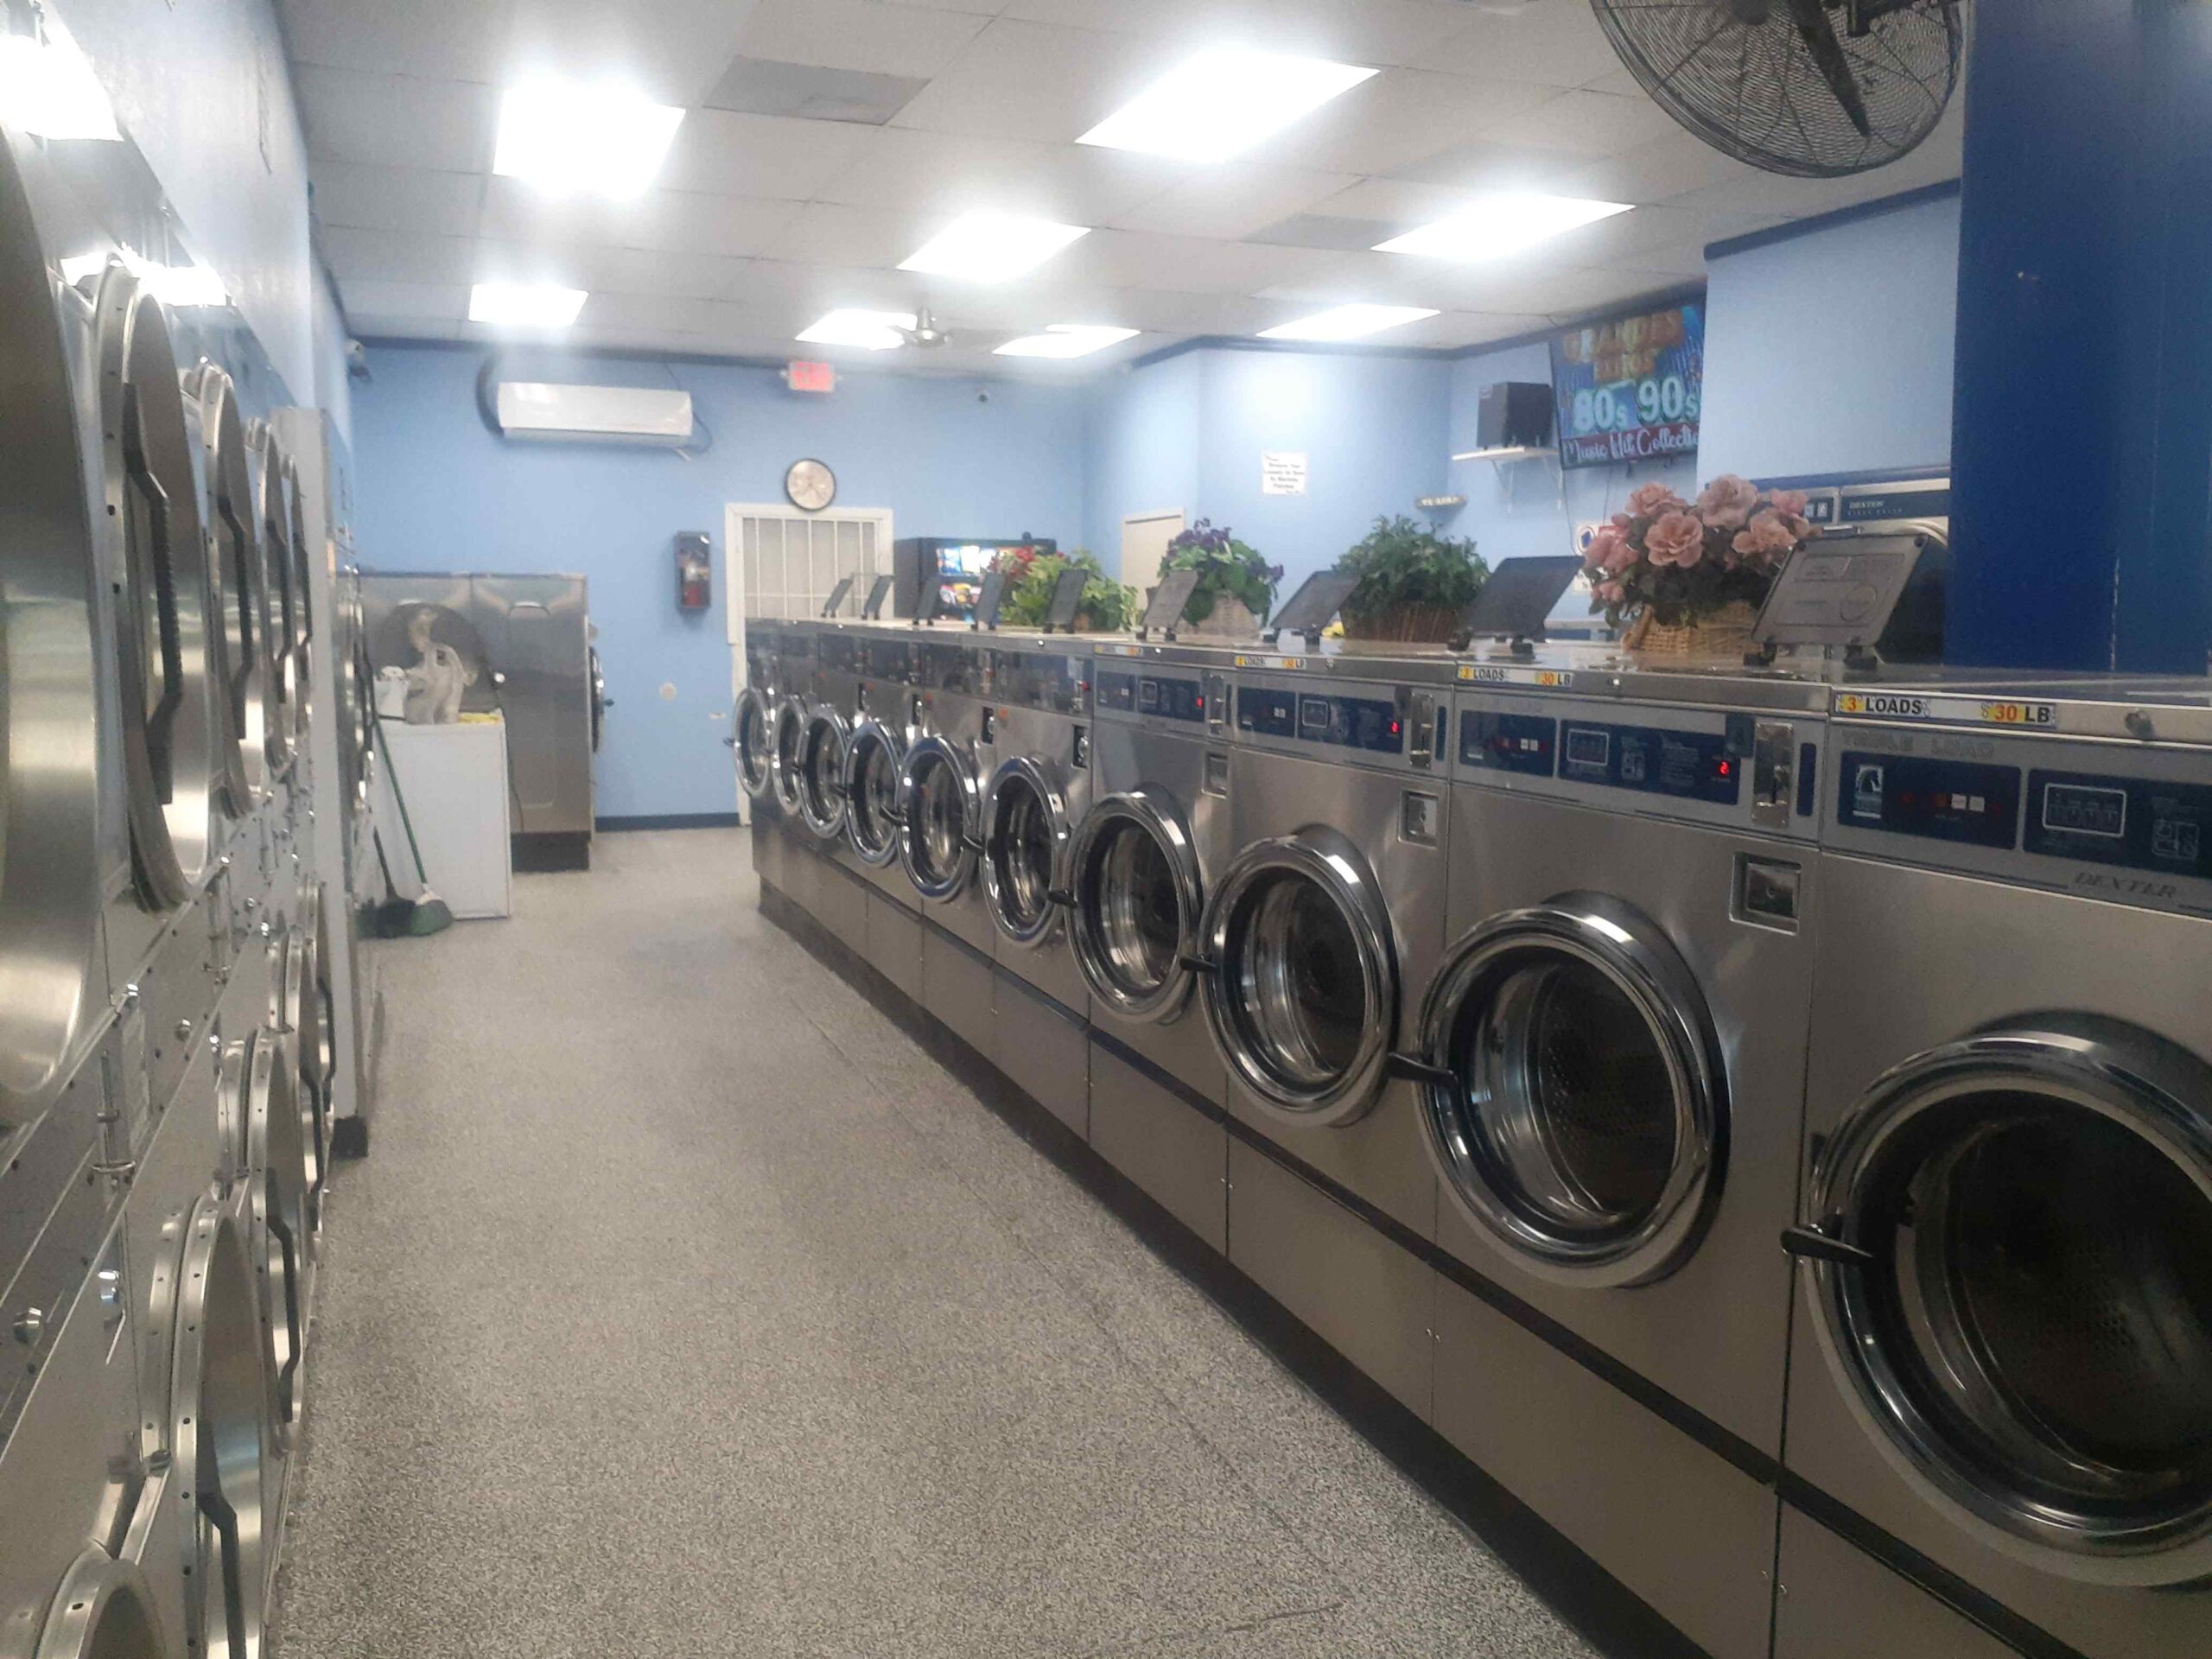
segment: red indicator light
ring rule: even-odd
[[[1726,759],[1718,762],[1718,775],[1723,778],[1727,778],[1732,774],[1732,763]]]
[[[1389,731],[1392,735],[1398,735],[1402,729],[1400,721],[1394,721],[1390,723]]]
[[[1203,696],[1196,699],[1195,705],[1196,709],[1202,711],[1206,704]]]

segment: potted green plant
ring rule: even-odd
[[[1348,639],[1408,643],[1443,643],[1450,639],[1458,623],[1480,592],[1489,572],[1471,539],[1446,537],[1408,516],[1378,517],[1370,532],[1348,551],[1337,567],[1341,574],[1358,574],[1362,582],[1341,607],[1345,635]]]
[[[1172,540],[1160,566],[1163,575],[1182,570],[1197,571],[1199,580],[1184,609],[1183,619],[1191,632],[1234,639],[1255,637],[1271,609],[1284,568],[1268,563],[1258,551],[1236,537],[1230,530],[1202,519]]]
[[[1134,622],[1135,590],[1109,578],[1096,556],[1082,548],[1065,555],[1040,554],[1027,547],[999,556],[993,567],[1007,575],[1007,587],[1000,613],[1001,625],[1016,628],[1042,627],[1061,573],[1072,567],[1084,570],[1088,576],[1074,623],[1082,632],[1114,632],[1128,631]]]

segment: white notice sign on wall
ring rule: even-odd
[[[1300,452],[1262,452],[1262,493],[1268,495],[1306,495],[1308,479],[1308,455]]]

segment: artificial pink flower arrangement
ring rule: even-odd
[[[1648,484],[1630,493],[1626,510],[1599,531],[1585,555],[1585,573],[1592,583],[1593,611],[1602,610],[1614,627],[1634,613],[1648,613],[1664,627],[1688,626],[1737,604],[1762,605],[1786,556],[1819,532],[1804,517],[1808,497],[1798,490],[1763,493],[1749,481],[1730,474],[1705,486],[1694,505],[1662,484]]]

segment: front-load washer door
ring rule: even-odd
[[[846,837],[858,856],[871,868],[887,868],[899,860],[900,843],[898,791],[906,745],[899,734],[890,727],[872,718],[862,718],[855,728],[846,747]]]
[[[800,762],[802,745],[809,714],[807,704],[795,696],[784,699],[774,712],[769,749],[769,781],[774,800],[788,817],[798,817],[801,795]]]
[[[798,770],[800,815],[810,831],[823,842],[836,842],[843,833],[847,813],[847,768],[849,728],[842,715],[829,705],[816,705],[801,733]]]
[[[180,378],[161,304],[129,270],[118,263],[110,264],[98,289],[99,350],[107,519],[114,539],[118,675],[132,860],[141,900],[149,910],[168,910],[183,903],[206,878],[213,857],[213,797],[222,766],[214,641],[222,625],[198,506],[198,486]]]
[[[1047,766],[1032,757],[1017,757],[1003,763],[993,777],[984,794],[982,861],[988,907],[1001,936],[1024,948],[1041,948],[1061,935],[1065,899],[1061,887],[1071,836],[1065,796]]]
[[[1226,873],[1209,901],[1203,932],[1209,969],[1202,984],[1209,1023],[1225,1060],[1264,1110],[1293,1122],[1335,1124],[1352,1121],[1372,1108],[1399,1022],[1399,973],[1389,914],[1364,857],[1336,830],[1318,826],[1247,848]]]
[[[151,1589],[140,1568],[95,1547],[87,1548],[70,1567],[38,1631],[34,1659],[164,1659],[172,1650],[164,1637]]]
[[[1106,1008],[1125,1019],[1163,1024],[1181,1015],[1192,993],[1204,900],[1201,868],[1187,824],[1172,798],[1149,785],[1096,801],[1077,831],[1069,852],[1072,942],[1078,967],[1091,991]]]
[[[266,423],[254,423],[247,429],[260,538],[268,627],[264,668],[264,728],[268,763],[280,775],[290,766],[303,727],[306,688],[299,679],[299,660],[289,645],[304,603],[296,590],[296,568],[291,544],[296,517],[290,494],[290,464],[273,431]]]
[[[1423,1006],[1423,1117],[1428,1143],[1452,1198],[1484,1234],[1521,1268],[1553,1282],[1600,1288],[1650,1282],[1673,1271],[1694,1249],[1719,1191],[1725,1156],[1725,1078],[1717,1040],[1696,979],[1657,927],[1633,908],[1600,895],[1573,894],[1486,921],[1452,948]]]
[[[1853,1409],[1914,1491],[1980,1539],[2044,1571],[2092,1583],[2150,1586],[2212,1581],[2212,1066],[2146,1033],[2104,1022],[2041,1016],[1974,1036],[1909,1060],[1877,1081],[1821,1148],[1807,1194],[1811,1223],[1787,1240],[1811,1277],[1819,1343]]]
[[[981,821],[980,795],[972,760],[958,744],[934,734],[921,739],[908,749],[900,773],[897,800],[901,861],[913,886],[926,899],[948,900],[959,897],[972,880],[977,861],[976,839]]]
[[[211,585],[220,601],[220,625],[210,630],[210,657],[218,664],[216,702],[222,741],[221,778],[226,805],[232,817],[244,817],[256,808],[265,792],[268,768],[264,655],[270,648],[265,574],[246,438],[246,427],[232,378],[213,364],[203,361],[186,376],[186,388],[196,404],[206,467],[207,527],[211,555]]]
[[[776,706],[769,695],[757,687],[748,686],[739,695],[735,712],[734,752],[741,785],[748,798],[757,802],[768,798],[772,786]]]

